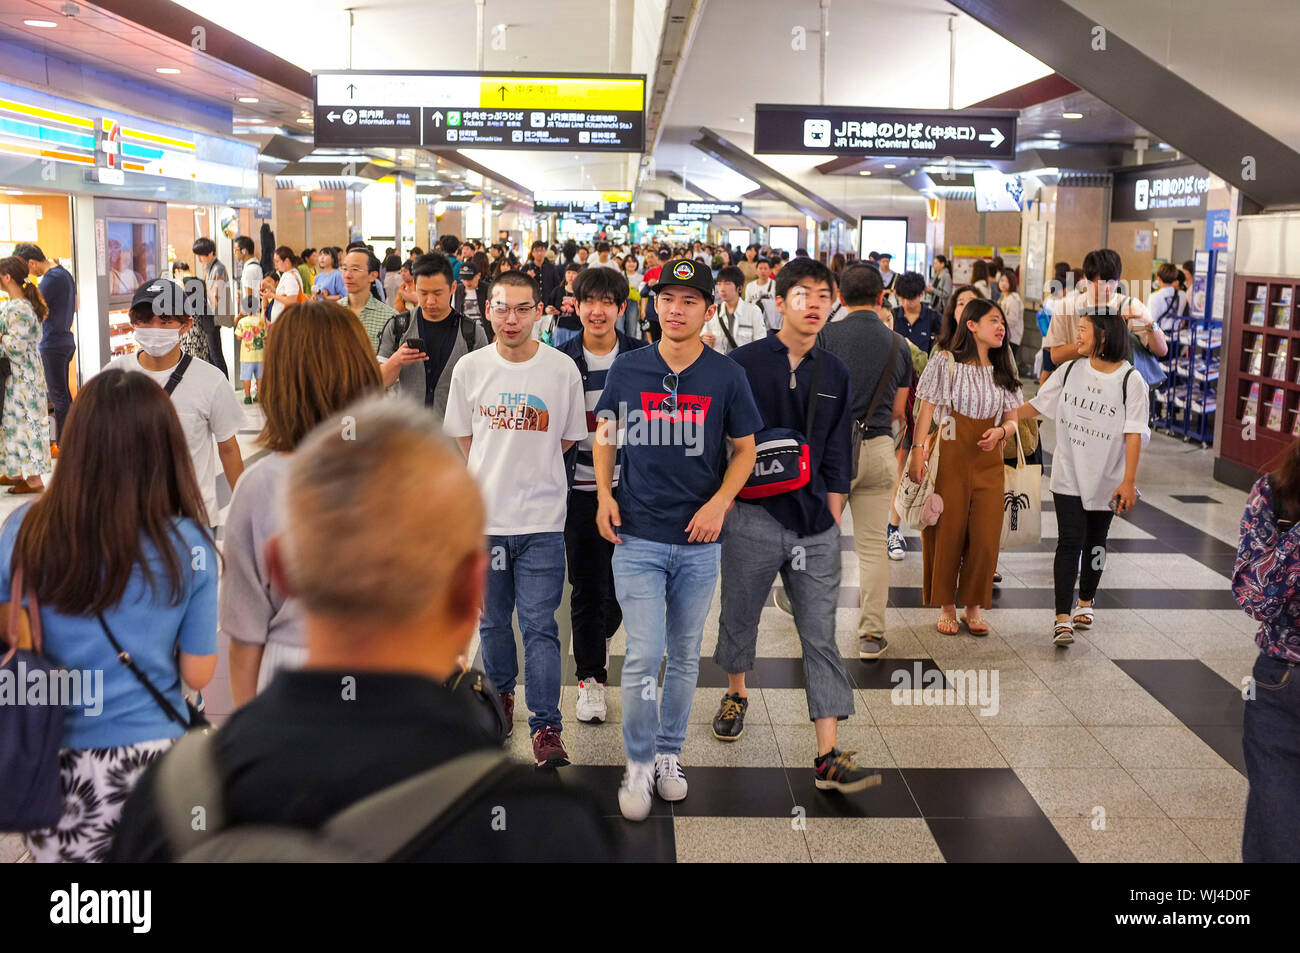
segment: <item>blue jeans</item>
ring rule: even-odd
[[[627,638],[627,648],[621,676],[625,751],[629,762],[650,763],[656,754],[681,754],[697,682],[702,634],[718,575],[721,544],[665,544],[621,534],[624,542],[615,547],[611,565]],[[659,668],[666,650],[668,657],[660,704],[657,686]]]
[[[1300,862],[1300,803],[1296,800],[1300,787],[1300,664],[1261,654],[1254,667],[1255,699],[1246,701],[1243,723],[1243,747],[1249,785],[1244,828],[1242,855],[1244,862]]]
[[[555,615],[562,597],[565,568],[564,536],[560,531],[511,536],[488,536],[489,560],[486,593],[481,616],[480,633],[485,671],[500,693],[514,693],[518,672],[518,660],[511,615],[517,610],[523,639],[526,680],[526,702],[530,710],[529,729],[531,734],[546,726],[561,728],[560,701],[561,661],[559,635]]]

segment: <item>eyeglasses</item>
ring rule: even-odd
[[[662,385],[669,393],[660,404],[660,408],[661,412],[671,415],[676,413],[678,402],[678,389],[679,381],[678,374],[670,373],[663,378]]]
[[[503,305],[497,304],[493,304],[490,309],[495,316],[504,319],[509,313],[513,312],[518,318],[523,319],[528,317],[536,312],[537,306],[535,302],[530,304],[520,305],[513,308]]]

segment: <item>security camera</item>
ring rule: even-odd
[[[74,18],[78,16],[80,12],[80,6],[70,1],[66,2],[61,6],[60,11],[65,17]]]

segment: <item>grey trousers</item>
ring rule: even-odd
[[[729,675],[751,671],[754,665],[758,625],[762,609],[778,571],[789,596],[803,652],[803,666],[810,720],[829,717],[843,719],[854,713],[853,688],[845,670],[835,639],[835,613],[841,576],[840,531],[838,524],[820,534],[803,538],[786,529],[761,506],[738,501],[725,520],[721,541],[721,615],[714,659]]]

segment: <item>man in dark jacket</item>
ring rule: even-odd
[[[287,479],[285,530],[267,543],[267,561],[275,587],[299,600],[309,655],[303,670],[280,672],[272,685],[232,715],[215,735],[216,806],[205,813],[209,835],[266,825],[312,831],[361,800],[471,752],[491,752],[497,743],[477,722],[465,699],[443,686],[459,668],[477,625],[489,556],[483,542],[485,506],[456,448],[442,437],[433,415],[410,412],[395,401],[372,397],[323,425],[294,453]],[[415,827],[392,860],[507,862],[610,860],[609,834],[594,801],[580,791],[539,777],[530,767],[506,762],[476,781],[437,821],[420,825],[415,811],[390,820]],[[182,823],[172,826],[177,805],[168,802],[155,764],[126,803],[111,857],[117,861],[156,862],[176,859],[175,837],[192,840],[191,803],[178,805]],[[339,546],[358,561],[339,573]],[[393,501],[402,501],[399,520],[391,517]]]
[[[607,718],[605,691],[608,643],[623,620],[615,594],[611,563],[614,545],[600,537],[596,524],[597,497],[592,452],[595,430],[594,410],[602,392],[608,370],[618,356],[645,345],[615,329],[627,303],[630,288],[621,272],[607,268],[587,268],[576,275],[572,291],[583,330],[558,348],[576,361],[584,386],[589,435],[570,450],[572,475],[565,531],[569,577],[572,589],[570,604],[574,654],[578,684],[577,720],[597,724]],[[617,466],[613,484],[618,485]]]

